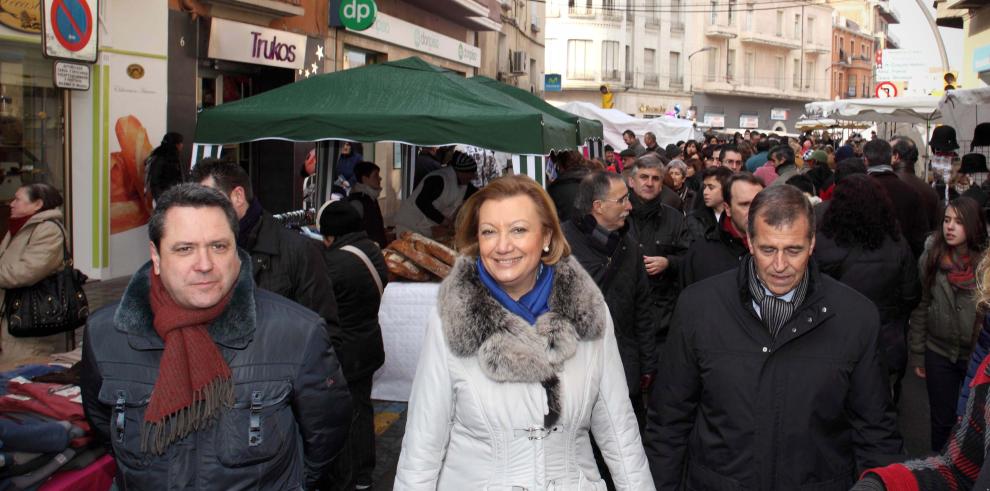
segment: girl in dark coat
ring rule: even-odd
[[[908,317],[920,299],[920,286],[916,265],[909,246],[901,236],[891,203],[884,190],[866,175],[854,175],[845,179],[836,187],[833,199],[825,214],[817,236],[814,255],[822,272],[850,286],[874,302],[880,314],[881,324],[880,346],[882,358],[887,366],[895,402],[900,394],[900,382],[905,373],[907,358],[906,330]]]

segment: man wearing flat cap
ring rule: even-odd
[[[383,340],[378,315],[382,292],[387,281],[387,270],[381,250],[364,230],[361,217],[355,208],[345,201],[326,202],[320,209],[317,219],[325,248],[323,254],[332,282],[340,319],[340,339],[332,339],[352,396],[354,413],[348,440],[343,451],[332,466],[332,484],[323,489],[370,489],[372,485],[371,477],[375,462],[374,414],[371,399],[373,373],[384,364]]]
[[[460,151],[455,151],[452,156],[448,165],[426,175],[409,196],[403,200],[396,217],[396,231],[400,233],[406,231],[416,232],[427,237],[441,236],[452,232],[456,214],[463,202],[478,189],[471,183],[477,177],[477,163],[473,157]]]

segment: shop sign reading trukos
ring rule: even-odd
[[[294,69],[303,68],[305,61],[306,36],[297,34],[213,17],[208,50],[208,57],[217,59]]]

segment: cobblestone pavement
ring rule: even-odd
[[[405,420],[407,405],[401,402],[375,401],[375,416],[377,463],[373,476],[375,485],[373,489],[384,491],[392,489],[395,471],[405,427]],[[910,373],[904,379],[903,395],[899,407],[899,421],[907,455],[914,457],[928,454],[929,443],[929,411],[925,386],[922,380]],[[120,278],[104,281],[91,282],[84,286],[93,310],[119,299],[127,285],[129,278]]]

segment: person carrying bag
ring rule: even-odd
[[[11,212],[7,233],[0,244],[0,299],[4,308],[2,322],[14,339],[8,339],[2,347],[5,354],[17,358],[49,354],[61,349],[61,338],[50,335],[71,330],[83,324],[88,314],[88,305],[81,287],[85,277],[73,270],[62,221],[63,215],[59,208],[63,203],[62,197],[55,188],[48,184],[36,183],[19,188],[10,204]]]

